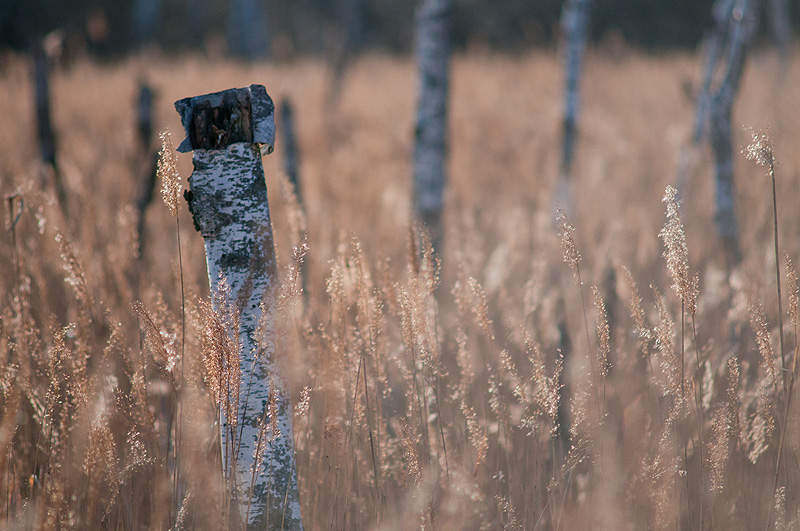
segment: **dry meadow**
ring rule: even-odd
[[[735,161],[738,213],[744,258],[737,266],[727,264],[714,232],[712,168],[707,148],[691,146],[692,92],[700,77],[698,58],[689,54],[648,55],[603,47],[587,54],[573,204],[558,224],[552,201],[558,176],[562,73],[558,59],[551,51],[506,57],[477,53],[455,57],[452,74],[451,137],[444,248],[433,254],[410,223],[410,178],[416,81],[412,60],[373,54],[355,61],[339,81],[323,61],[247,65],[200,57],[132,59],[109,65],[81,60],[52,74],[53,121],[59,138],[59,166],[69,196],[66,213],[54,197],[51,175],[38,163],[30,65],[24,57],[5,57],[0,66],[0,177],[4,222],[0,250],[0,529],[222,529],[226,520],[208,360],[215,355],[203,243],[183,204],[178,224],[157,195],[145,214],[146,246],[138,253],[136,200],[152,159],[135,141],[136,81],[145,78],[157,89],[156,127],[179,141],[183,133],[172,103],[181,98],[260,82],[277,102],[288,96],[296,108],[302,190],[300,202],[283,174],[281,140],[264,162],[280,270],[278,347],[287,364],[295,409],[295,436],[304,525],[307,530],[795,529],[800,526],[800,408],[794,388],[800,333],[796,263],[800,258],[800,118],[800,65],[761,51],[751,56],[734,113],[736,153],[752,141],[744,126],[770,131],[776,167],[783,319],[778,311],[771,182],[764,168],[738,154]],[[191,156],[178,155],[184,185],[191,171]],[[678,188],[677,202],[663,201],[668,186]],[[178,229],[185,294],[181,297]]]

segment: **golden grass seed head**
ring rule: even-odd
[[[785,266],[787,273],[788,308],[791,324],[796,328],[800,323],[800,292],[797,272],[794,267],[788,255],[785,255]],[[800,338],[795,339],[800,341]]]
[[[556,220],[560,233],[563,259],[573,271],[574,278],[576,283],[580,284],[580,278],[579,265],[581,257],[578,251],[574,235],[575,231],[575,227],[570,222],[564,209],[559,206],[556,213]]]
[[[592,285],[592,290],[594,298],[594,303],[598,313],[596,329],[597,328],[598,353],[597,360],[597,369],[600,376],[604,378],[607,376],[609,368],[608,363],[608,358],[610,351],[610,332],[605,305],[598,288]]]
[[[665,248],[663,255],[666,259],[668,268],[673,280],[673,288],[684,304],[688,313],[692,316],[696,313],[699,281],[698,277],[689,275],[688,252],[683,225],[680,214],[677,190],[671,186],[667,186],[664,196],[662,200],[667,206],[667,220],[659,235],[663,240]]]
[[[177,217],[180,204],[181,183],[177,165],[177,157],[171,141],[171,138],[167,130],[160,133],[162,145],[159,155],[157,170],[157,175],[162,184],[161,191],[163,201],[169,209],[173,216]]]
[[[708,451],[708,463],[710,470],[711,490],[718,492],[722,492],[725,484],[725,467],[728,460],[729,448],[729,421],[725,405],[716,410],[712,419],[712,427],[711,440]]]
[[[751,325],[756,333],[756,337],[758,349],[760,356],[760,366],[763,375],[771,386],[777,391],[777,383],[778,381],[776,369],[774,363],[774,354],[769,331],[767,325],[763,309],[759,304],[750,306],[750,317]]]
[[[769,128],[766,132],[750,129],[751,137],[751,141],[742,152],[748,160],[755,162],[757,165],[767,167],[771,173],[775,164],[773,147],[771,137],[771,132]]]
[[[297,404],[295,408],[294,414],[296,418],[300,419],[306,417],[310,409],[311,387],[305,385],[301,391],[300,395],[300,399]]]
[[[660,366],[666,377],[666,385],[662,387],[662,391],[665,395],[670,394],[676,397],[681,397],[683,388],[680,362],[675,352],[674,331],[674,321],[667,308],[662,296],[658,291],[654,289],[655,300],[659,316],[659,323],[656,329],[656,347],[659,351],[661,358]]]

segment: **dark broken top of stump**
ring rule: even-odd
[[[267,153],[272,153],[275,136],[274,105],[264,86],[255,84],[248,87],[223,91],[179,100],[175,102],[175,107],[180,115],[186,136],[176,150],[180,152],[188,152],[198,149],[223,149],[235,143],[255,143],[264,145]]]

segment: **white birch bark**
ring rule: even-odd
[[[731,127],[732,109],[741,79],[749,46],[757,27],[759,0],[720,0],[727,8],[728,30],[726,44],[720,57],[724,57],[725,65],[719,86],[711,94],[709,102],[710,113],[710,137],[714,158],[715,186],[715,204],[714,221],[720,238],[732,263],[736,263],[742,258],[738,241],[739,231],[735,213],[734,186],[733,140]]]
[[[294,453],[291,406],[280,360],[276,358],[274,316],[277,271],[264,175],[259,144],[265,143],[269,152],[274,141],[274,105],[262,86],[244,88],[177,101],[177,107],[188,134],[178,151],[193,150],[194,171],[189,179],[190,187],[187,197],[196,228],[204,238],[211,291],[216,294],[223,277],[229,287],[227,303],[238,309],[240,317],[241,377],[236,435],[230,437],[227,418],[222,421],[223,446],[233,447],[234,468],[228,471],[228,480],[234,483],[234,506],[238,508],[239,519],[249,530],[275,529],[302,530]],[[217,137],[208,139],[205,132],[210,132]],[[261,429],[270,424],[278,429]]]
[[[451,46],[450,39],[452,0],[423,0],[417,15],[417,57],[419,72],[419,86],[415,133],[413,194],[414,210],[417,221],[425,225],[430,234],[434,248],[439,252],[443,236],[441,224],[448,146],[448,105]]]
[[[561,179],[570,179],[574,155],[577,132],[577,125],[580,109],[580,84],[582,60],[585,48],[591,0],[568,0],[563,9],[561,21],[564,42],[565,84],[563,126],[563,137],[561,169]]]

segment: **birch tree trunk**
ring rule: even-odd
[[[561,20],[565,53],[564,57],[566,74],[563,125],[563,138],[561,168],[561,178],[568,180],[571,176],[577,133],[577,125],[580,108],[580,84],[582,60],[585,48],[590,8],[593,0],[568,0],[563,9]]]
[[[734,264],[740,262],[741,254],[738,240],[739,234],[734,205],[734,180],[733,143],[731,125],[732,109],[741,79],[749,46],[757,27],[759,2],[755,0],[736,0],[732,2],[726,1],[728,26],[726,45],[723,50],[726,63],[719,86],[710,95],[710,137],[714,158],[715,184],[715,205],[714,220],[718,234],[724,246],[730,262]]]
[[[734,7],[736,0],[717,0],[712,7],[712,15],[714,26],[711,32],[704,38],[703,45],[705,61],[704,62],[702,83],[697,95],[693,132],[693,139],[695,144],[700,144],[707,134],[711,99],[712,83],[719,66],[728,38],[729,31],[731,27],[730,16]]]
[[[194,171],[189,179],[190,189],[186,195],[196,228],[204,238],[211,293],[219,293],[222,280],[228,285],[227,304],[238,310],[241,380],[236,428],[228,431],[233,419],[222,419],[223,448],[229,448],[227,479],[233,483],[234,507],[238,508],[239,519],[249,530],[275,529],[302,530],[294,453],[291,406],[280,360],[276,358],[274,316],[277,273],[266,188],[259,144],[263,144],[270,153],[274,142],[274,105],[262,85],[179,100],[175,104],[188,135],[177,150],[184,152],[193,151]]]
[[[264,0],[232,0],[228,19],[227,38],[228,49],[233,55],[250,60],[269,56],[269,34],[267,14]]]
[[[419,71],[419,96],[416,119],[414,157],[413,201],[416,220],[424,225],[429,232],[434,249],[440,252],[443,236],[441,222],[444,189],[446,181],[446,168],[448,148],[448,112],[449,74],[451,50],[450,36],[452,5],[452,0],[423,0],[417,15],[417,59]]]

